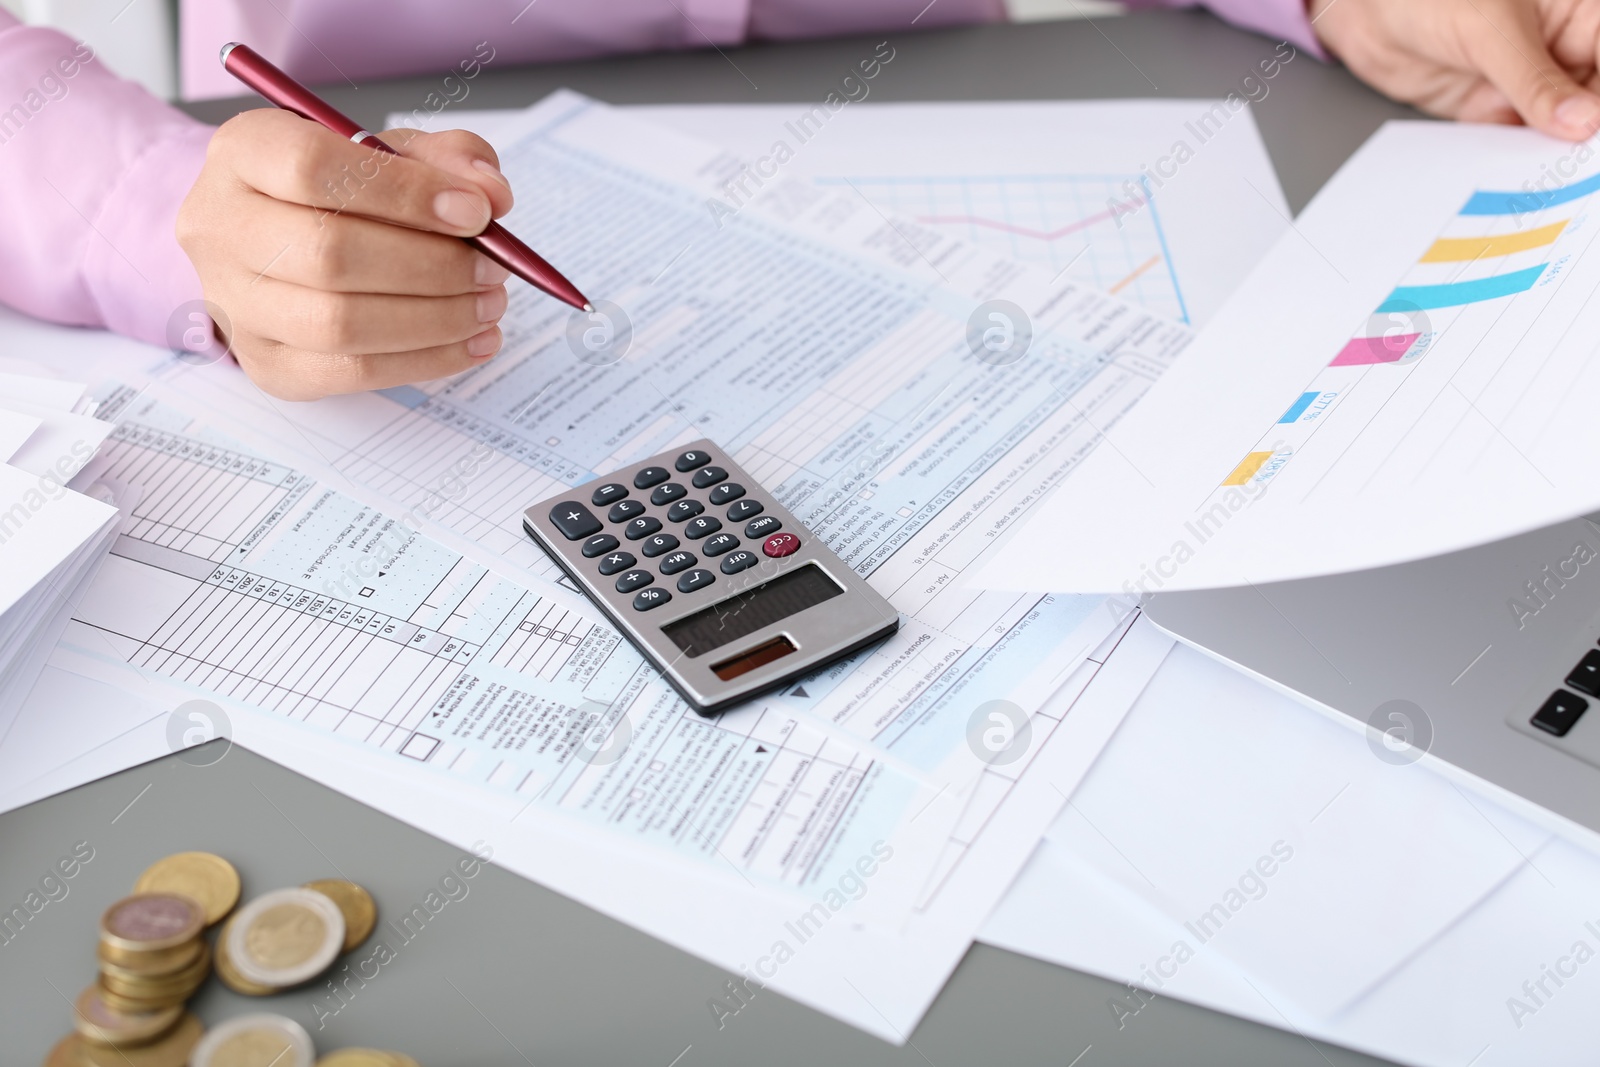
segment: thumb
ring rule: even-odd
[[[1527,124],[1549,134],[1572,140],[1588,139],[1600,128],[1600,96],[1578,84],[1551,54],[1540,31],[1538,9],[1531,3],[1471,4],[1467,37],[1468,50],[1489,82],[1502,91]]]

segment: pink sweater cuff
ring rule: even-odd
[[[10,18],[0,23],[0,101],[17,101],[0,118],[0,300],[36,316],[68,324],[103,327],[164,346],[169,316],[181,303],[201,296],[198,279],[173,235],[177,210],[199,171],[211,130],[108,71],[87,46],[51,29],[18,26]]]

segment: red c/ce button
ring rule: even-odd
[[[776,558],[785,557],[797,551],[801,543],[798,537],[794,534],[785,532],[776,534],[767,539],[763,545],[763,551],[766,556]]]

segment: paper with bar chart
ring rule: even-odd
[[[1011,559],[1049,551],[1043,578],[1054,589],[1138,592],[1246,584],[1375,567],[1485,543],[1600,508],[1600,482],[1592,463],[1600,451],[1600,368],[1593,359],[1600,331],[1600,256],[1591,249],[1600,228],[1600,173],[1592,147],[1565,145],[1526,131],[1400,123],[1387,126],[1340,171],[1180,362],[1067,485],[1008,541]],[[998,558],[987,563],[975,581],[1002,589],[1042,578]],[[1066,521],[1088,506],[1107,518],[1091,527]]]

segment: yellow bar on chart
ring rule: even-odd
[[[1274,452],[1269,450],[1250,453],[1228,476],[1222,483],[1223,486],[1234,486],[1246,484],[1258,471],[1265,462],[1273,456]]]
[[[1553,244],[1569,221],[1565,220],[1529,231],[1498,236],[1437,239],[1421,259],[1421,263],[1466,262],[1505,255]]]

